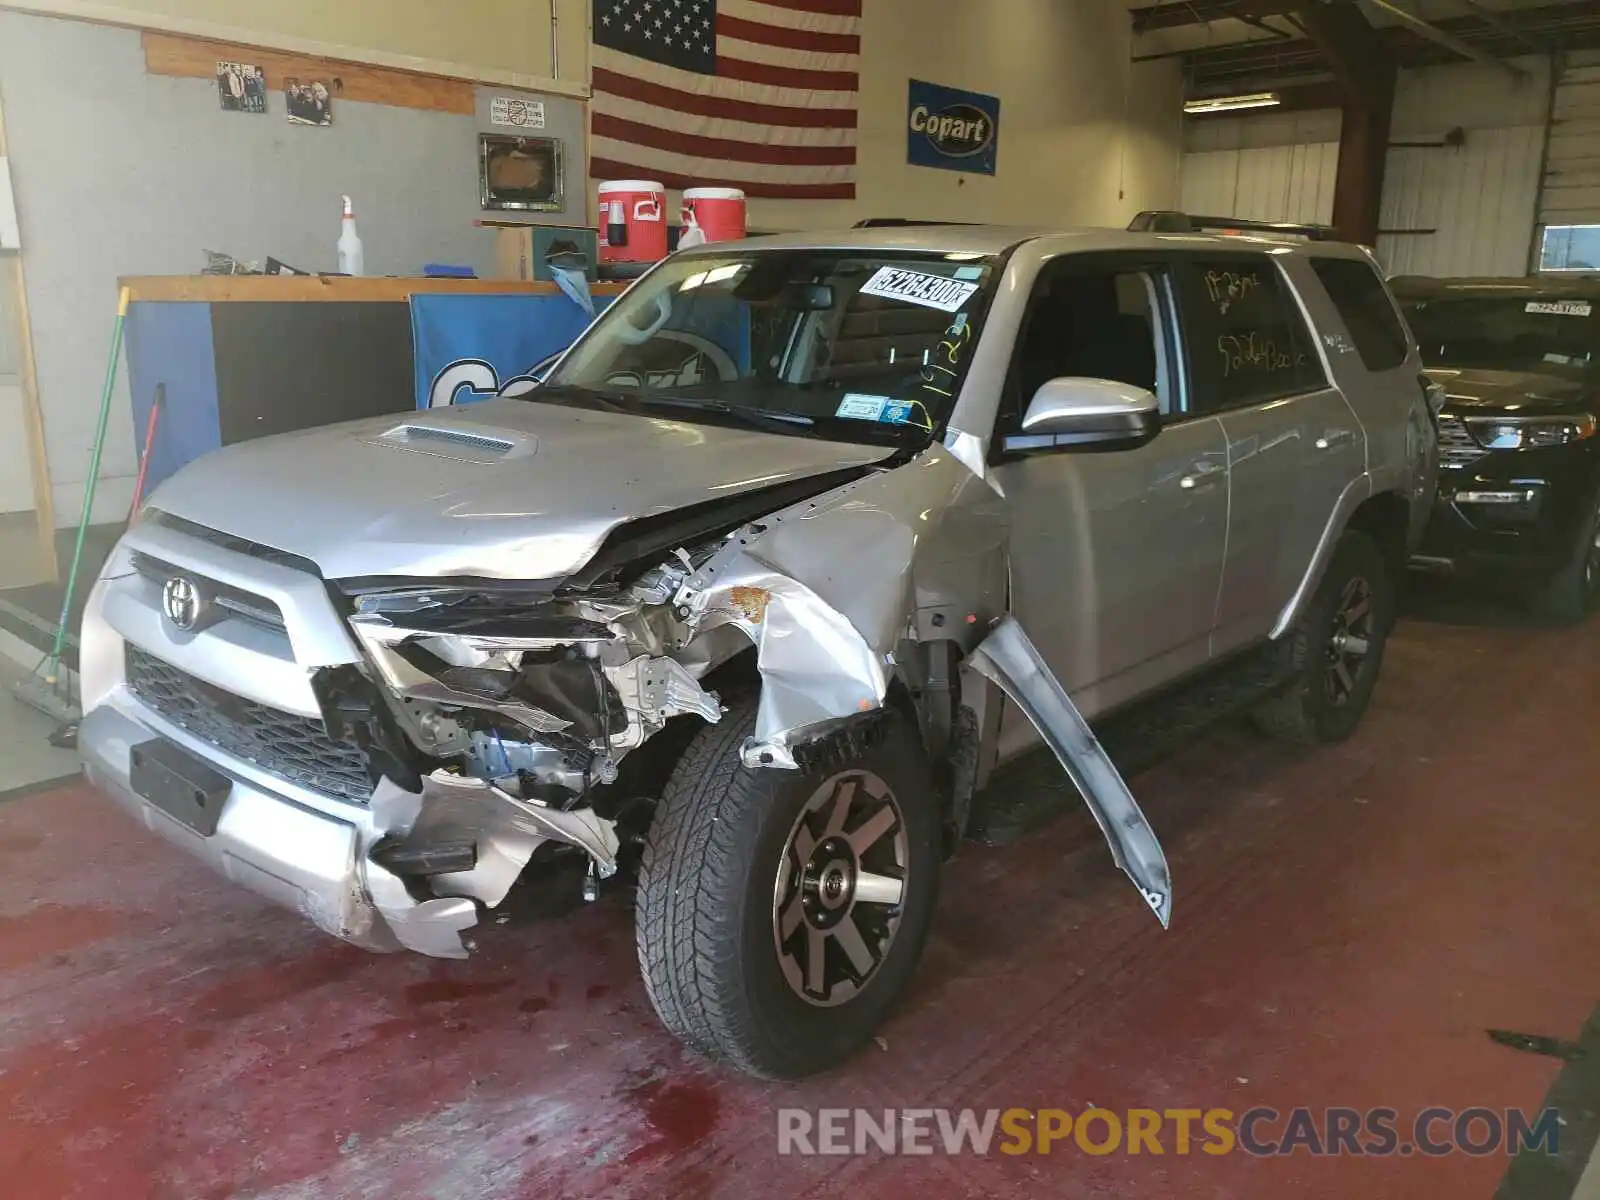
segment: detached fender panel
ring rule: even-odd
[[[1078,789],[1102,830],[1117,866],[1127,873],[1164,928],[1170,926],[1172,887],[1167,860],[1154,832],[1116,767],[1016,619],[1008,616],[981,642],[968,660],[971,668],[997,684],[1037,728]]]

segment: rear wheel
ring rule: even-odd
[[[1538,607],[1548,615],[1562,620],[1577,621],[1600,608],[1600,497],[1592,505],[1590,514],[1580,527],[1566,565],[1548,581],[1536,598]]]
[[[891,714],[875,737],[833,756],[830,766],[806,772],[744,768],[738,750],[754,725],[754,698],[735,704],[719,724],[701,731],[673,773],[647,839],[638,894],[637,943],[647,989],[662,1023],[694,1049],[761,1077],[794,1078],[820,1071],[844,1059],[867,1042],[905,988],[921,955],[936,898],[940,830],[935,793],[921,745],[910,722]]]
[[[1260,705],[1253,714],[1257,726],[1268,735],[1307,745],[1342,740],[1354,732],[1367,708],[1376,685],[1395,611],[1394,580],[1377,542],[1361,531],[1349,531],[1338,541],[1320,587],[1299,623],[1283,640],[1281,666],[1292,682],[1279,694]]]

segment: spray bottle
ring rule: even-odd
[[[356,226],[351,198],[346,195],[342,197],[343,209],[341,233],[337,243],[338,267],[340,273],[353,276],[363,275],[363,248]]]

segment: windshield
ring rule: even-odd
[[[990,256],[750,248],[669,259],[625,292],[527,400],[567,403],[577,397],[687,420],[736,421],[791,435],[890,445],[924,445],[944,423],[966,369],[999,266]]]
[[[1401,298],[1410,325],[1418,340],[1425,366],[1542,371],[1553,374],[1580,376],[1587,371],[1596,350],[1597,330],[1590,300],[1529,298],[1525,292],[1514,296],[1496,297],[1467,296],[1441,299]]]

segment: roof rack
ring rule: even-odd
[[[1207,231],[1226,233],[1262,233],[1299,237],[1315,241],[1345,241],[1336,229],[1324,225],[1261,221],[1230,217],[1202,216],[1173,211],[1151,210],[1139,213],[1128,226],[1129,232],[1178,233],[1195,233]]]
[[[857,221],[853,227],[858,229],[933,226],[971,225],[971,222],[964,222],[937,220],[922,220],[902,218],[869,218]]]

